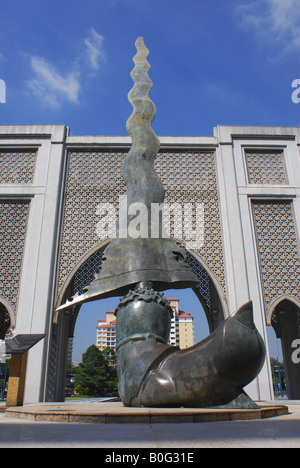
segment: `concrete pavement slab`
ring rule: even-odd
[[[175,451],[181,449],[188,449],[194,451],[200,448],[282,448],[300,448],[300,401],[285,402],[289,408],[289,414],[268,419],[254,419],[256,420],[182,423],[166,423],[98,424],[71,422],[64,422],[42,421],[7,418],[4,413],[0,413],[0,447],[33,448],[100,448],[108,450],[129,448],[144,449],[164,449],[169,448]]]

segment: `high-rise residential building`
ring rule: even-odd
[[[108,347],[112,349],[116,350],[116,333],[115,329],[116,321],[114,314],[115,310],[110,310],[106,312],[106,319],[102,319],[98,320],[97,330],[96,347],[101,351]]]
[[[173,316],[171,320],[171,327],[169,340],[169,344],[177,346],[181,349],[189,347],[194,344],[193,316],[186,312],[179,310],[178,303],[179,305],[179,299],[171,297],[167,298],[171,305],[173,312]],[[98,319],[96,345],[101,352],[108,347],[116,351],[116,322],[113,309],[106,312],[106,319]]]
[[[179,299],[172,297],[167,297],[173,310],[173,316],[171,320],[171,329],[170,333],[169,344],[176,346],[178,346],[180,349],[187,348],[194,345],[194,317],[190,313],[180,310],[179,309]]]

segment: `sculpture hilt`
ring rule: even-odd
[[[218,327],[216,331],[199,343],[189,348],[181,350],[168,344],[168,340],[172,310],[168,302],[163,295],[148,287],[129,292],[121,301],[115,312],[117,319],[116,326],[117,348],[117,365],[119,381],[119,394],[125,406],[142,406],[151,407],[168,406],[209,407],[229,404],[243,395],[243,387],[252,381],[260,371],[264,361],[265,353],[264,344],[254,325],[251,301],[244,305]],[[249,398],[243,397],[242,407],[254,407],[255,405]]]

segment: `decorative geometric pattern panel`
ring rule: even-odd
[[[200,294],[203,298],[206,304],[209,311],[210,313],[211,311],[211,297],[210,282],[209,277],[207,273],[200,263],[191,255],[188,253],[187,259],[187,263],[197,276],[199,280],[199,282],[196,288]]]
[[[249,152],[245,152],[246,158],[248,174],[249,184],[273,184],[277,185],[284,184],[288,184],[288,182],[285,168],[284,155],[283,151],[274,152],[261,152],[263,151]]]
[[[253,210],[260,264],[266,310],[267,312],[271,302],[282,295],[286,294],[298,300],[300,299],[300,256],[293,216],[292,203],[288,202],[271,202],[257,202],[253,203]]]
[[[97,225],[100,219],[97,208],[100,203],[113,203],[118,214],[119,196],[125,195],[126,189],[122,174],[122,167],[125,153],[97,152],[81,152],[71,151],[68,155],[68,167],[64,208],[64,214],[61,244],[61,251],[58,282],[58,291],[72,270],[86,252],[101,241],[97,234]]]
[[[23,183],[25,184],[33,182],[33,178],[35,167],[37,151],[24,152],[10,151],[0,151],[0,183],[6,184],[19,184]]]
[[[70,151],[68,155],[68,169],[67,174],[63,225],[61,241],[61,249],[58,279],[58,294],[68,276],[85,253],[102,240],[98,237],[97,228],[99,221],[98,204],[113,203],[118,217],[120,200],[126,193],[126,188],[122,174],[122,167],[126,153],[94,151]],[[177,204],[180,211],[171,216],[170,231],[172,236],[179,222],[176,216],[185,217],[189,220],[191,228],[195,227],[200,218],[202,242],[194,250],[201,255],[208,266],[219,281],[225,292],[225,279],[221,230],[214,152],[179,152],[166,153],[162,152],[156,158],[155,167],[163,183],[166,192],[165,203],[170,205]],[[181,239],[186,245],[190,234],[183,229]],[[197,218],[197,205],[203,217]]]
[[[97,273],[102,262],[103,250],[98,250],[90,257],[83,263],[76,273],[74,277],[74,281],[72,294],[78,293],[82,295],[84,287],[88,286],[93,279],[95,274]]]
[[[0,201],[0,237],[1,241],[0,260],[0,296],[9,301],[15,312],[18,297],[19,285],[21,272],[28,215],[29,211],[29,202]]]
[[[221,229],[219,200],[217,187],[215,153],[210,151],[205,152],[179,152],[161,153],[157,158],[155,167],[163,183],[166,192],[165,197],[165,202],[171,205],[175,203],[182,207],[182,214],[185,224],[188,220],[187,216],[191,215],[192,226],[195,227],[196,223],[196,206],[203,206],[203,242],[197,247],[192,249],[198,253],[215,276],[226,294],[225,275],[223,257],[223,249]],[[189,232],[183,231],[181,240],[188,246],[190,239]],[[176,236],[174,231],[178,220],[175,215],[170,231],[171,235]]]

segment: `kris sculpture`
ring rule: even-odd
[[[164,187],[153,167],[160,145],[151,125],[157,110],[148,95],[153,85],[148,73],[150,66],[147,60],[148,51],[141,36],[136,42],[137,53],[133,59],[135,66],[131,74],[134,85],[128,96],[134,110],[127,122],[127,129],[132,139],[132,146],[124,162],[123,176],[126,183],[127,195],[117,225],[117,235],[106,248],[100,270],[82,295],[76,295],[59,309],[68,309],[85,302],[107,297],[123,296],[116,310],[117,358],[120,397],[125,406],[170,407],[213,407],[226,405],[230,407],[251,407],[255,405],[242,389],[260,373],[265,357],[265,350],[263,341],[256,329],[253,321],[252,302],[247,303],[227,319],[208,337],[194,346],[183,350],[168,344],[172,314],[172,310],[162,291],[172,288],[179,289],[195,286],[199,280],[185,263],[186,249],[176,240],[167,236],[163,226],[161,211],[152,208],[161,206],[164,200]],[[147,227],[140,236],[131,235],[131,228],[137,211],[147,209]]]

